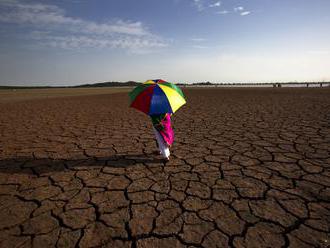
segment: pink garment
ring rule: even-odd
[[[160,131],[160,133],[162,136],[164,140],[167,144],[167,145],[171,146],[173,144],[174,140],[174,134],[173,130],[171,126],[171,121],[170,114],[166,114],[165,118],[161,121],[162,125],[163,125],[164,129]]]

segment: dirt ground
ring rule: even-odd
[[[0,102],[0,247],[205,247],[330,247],[330,89],[285,88],[213,89],[183,89],[188,103],[173,116],[173,125],[176,137],[171,152],[171,160],[165,164],[155,152],[156,148],[150,121],[148,117],[128,107],[128,93],[123,93]]]
[[[89,88],[51,88],[37,89],[39,88],[31,89],[0,89],[0,102],[9,102],[35,99],[50,98],[68,97],[69,96],[73,97],[74,96],[92,95],[109,94],[123,92],[129,92],[131,89],[131,87],[93,87]]]

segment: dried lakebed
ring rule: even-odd
[[[188,103],[172,118],[176,139],[171,151],[171,161],[165,164],[154,152],[156,148],[150,120],[142,114],[128,108],[128,98],[126,93],[40,99],[0,103],[0,247],[224,247],[330,247],[330,89],[264,89],[183,89]]]

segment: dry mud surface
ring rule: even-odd
[[[127,93],[31,100],[0,103],[0,247],[211,247],[330,247],[330,89],[215,89],[184,89],[188,104],[178,111],[172,120],[176,137],[170,162],[165,164],[155,152],[156,148],[150,120],[142,114],[128,108]]]

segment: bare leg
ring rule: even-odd
[[[162,137],[157,130],[153,127],[153,128],[156,138],[161,155],[167,160],[169,160],[170,152],[169,148],[165,142],[164,141]]]

